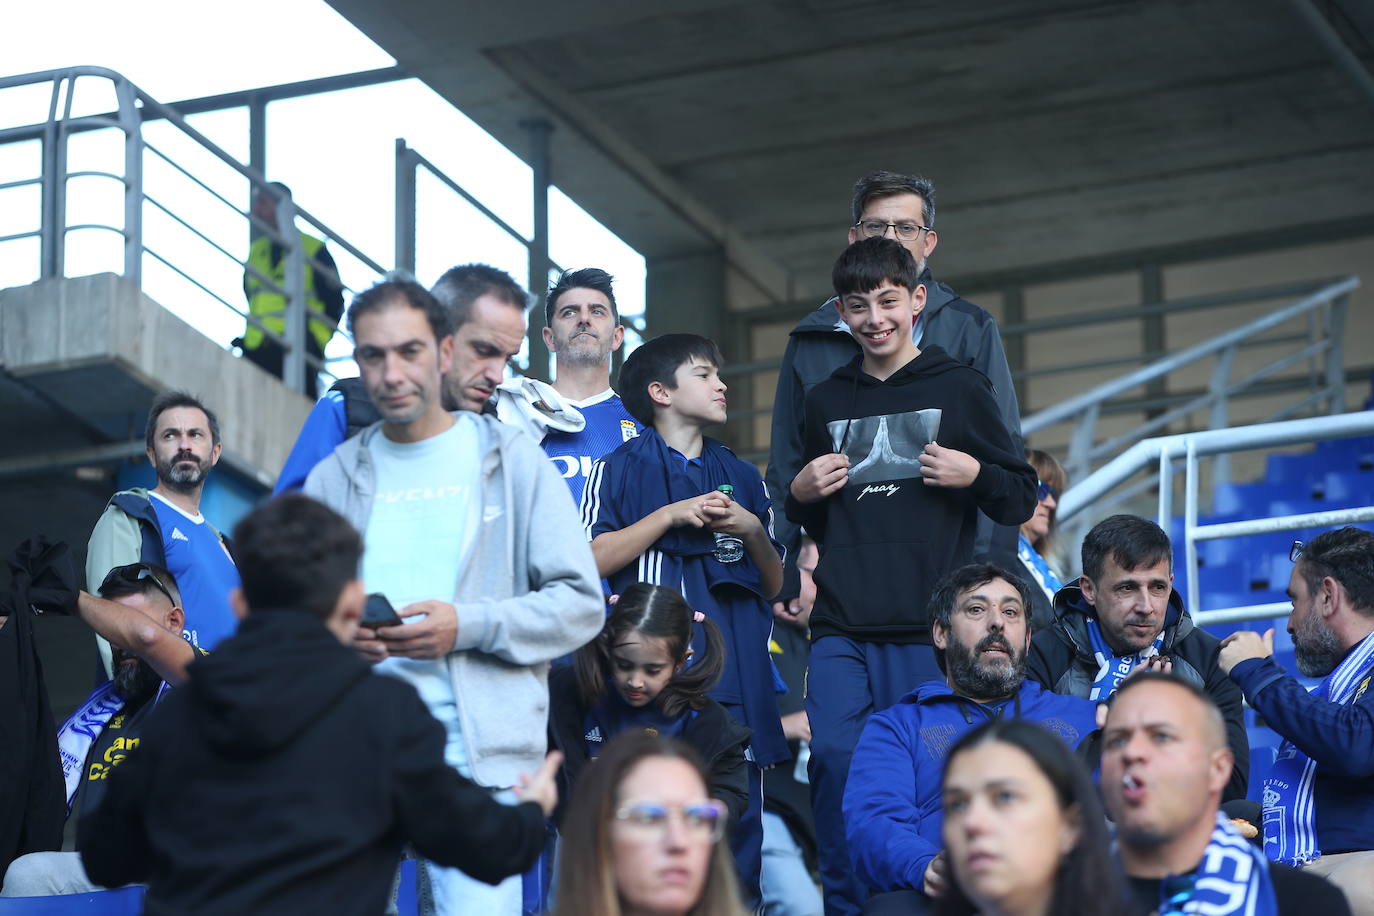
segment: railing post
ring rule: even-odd
[[[1187,584],[1188,596],[1187,609],[1193,613],[1199,612],[1200,590],[1198,579],[1197,551],[1194,534],[1197,523],[1197,497],[1198,485],[1196,445],[1194,439],[1190,436],[1186,443],[1185,486],[1185,560],[1188,579]]]
[[[283,381],[288,387],[308,393],[307,386],[303,386],[307,368],[305,349],[308,312],[304,279],[305,269],[302,235],[296,228],[295,207],[290,195],[282,194],[277,207],[277,230],[282,238],[287,258],[285,283],[288,295],[283,336],[286,342],[283,367]],[[270,193],[277,190],[269,187]]]
[[[522,122],[530,137],[530,162],[533,180],[533,238],[529,246],[529,289],[532,305],[527,338],[528,358],[528,374],[535,378],[550,379],[550,369],[542,338],[544,298],[548,287],[549,264],[548,247],[548,191],[550,184],[550,137],[553,127],[547,119],[537,118]]]
[[[394,253],[396,269],[407,272],[413,277],[416,269],[416,165],[404,138],[396,138],[395,143],[395,234]]]
[[[1209,429],[1225,429],[1229,424],[1227,391],[1237,345],[1233,344],[1223,349],[1217,356],[1214,366],[1210,386],[1210,391],[1213,401],[1209,417]],[[1230,455],[1223,454],[1215,457],[1213,465],[1213,486],[1229,482]]]
[[[1172,494],[1173,472],[1170,451],[1166,445],[1160,449],[1159,462],[1158,509],[1157,516],[1157,524],[1164,530],[1168,532],[1172,514]]]
[[[136,90],[128,80],[122,80],[115,86],[119,106],[118,119],[125,136],[124,199],[124,276],[141,287],[142,241],[142,214],[143,190],[141,117],[137,107]]]
[[[1073,479],[1082,480],[1091,472],[1091,453],[1095,431],[1095,425],[1100,412],[1101,402],[1095,402],[1078,416],[1074,426],[1068,457],[1070,473]]]
[[[1326,332],[1329,345],[1326,355],[1326,386],[1329,393],[1329,413],[1333,415],[1345,412],[1346,407],[1345,400],[1346,389],[1343,359],[1343,335],[1349,299],[1349,294],[1343,294],[1332,301],[1329,308]]]

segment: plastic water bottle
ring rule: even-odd
[[[715,540],[714,557],[719,563],[732,563],[740,561],[744,555],[744,543],[739,537],[718,531],[714,536]],[[723,484],[717,487],[718,491],[733,499],[734,487],[729,484]]]
[[[809,785],[809,779],[808,764],[811,754],[808,741],[802,740],[799,745],[799,749],[796,758],[793,775],[794,780],[799,783]]]

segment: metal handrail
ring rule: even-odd
[[[42,187],[43,215],[38,230],[1,237],[0,242],[39,237],[41,252],[40,278],[64,276],[66,235],[78,229],[95,228],[116,232],[124,238],[124,275],[141,285],[141,270],[144,254],[162,263],[285,349],[284,379],[290,384],[303,377],[306,364],[328,373],[328,364],[340,358],[318,360],[305,347],[307,297],[304,276],[307,263],[322,274],[328,267],[304,254],[296,219],[379,276],[387,271],[384,267],[288,197],[277,205],[277,226],[266,227],[250,212],[245,212],[172,157],[142,137],[143,120],[163,119],[233,172],[247,180],[251,196],[270,186],[263,173],[238,161],[190,125],[179,112],[151,97],[118,72],[101,67],[77,66],[0,78],[0,90],[51,82],[47,121],[43,123],[0,130],[0,143],[38,138],[44,144],[40,177],[5,183],[0,189],[38,184]],[[143,190],[143,157],[148,150],[246,221],[254,232],[264,232],[284,247],[287,277],[283,286],[263,276],[221,244]],[[145,204],[157,208],[185,230],[286,298],[285,333],[274,333],[245,308],[239,308],[162,254],[145,248],[141,221]],[[124,194],[124,225],[66,223],[66,181],[79,176],[103,177],[122,183]],[[66,170],[66,138],[76,130],[116,128],[125,134],[124,173]],[[114,87],[118,105],[114,112],[72,117],[76,81],[83,76],[108,80]],[[338,277],[341,288],[351,289]],[[336,332],[348,337],[341,326]]]

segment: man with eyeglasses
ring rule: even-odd
[[[1053,691],[1105,702],[1130,673],[1141,667],[1168,661],[1173,674],[1205,690],[1222,712],[1234,764],[1222,798],[1227,802],[1245,798],[1248,779],[1249,747],[1240,692],[1217,663],[1219,639],[1195,625],[1173,583],[1171,541],[1156,523],[1138,516],[1121,514],[1102,520],[1088,532],[1081,549],[1082,574],[1075,584],[1063,586],[1054,596],[1054,624],[1034,635],[1027,663],[1027,675]]]
[[[1010,716],[1038,723],[1074,748],[1095,729],[1096,705],[1077,697],[1058,695],[1025,678],[1026,653],[1030,642],[1029,585],[993,564],[975,563],[954,570],[935,587],[928,604],[935,646],[940,653],[947,680],[925,682],[888,709],[873,714],[855,747],[843,801],[845,832],[857,880],[876,894],[862,906],[865,916],[930,913],[933,898],[943,896],[952,879],[942,847],[940,793],[941,776],[948,749],[962,734],[989,720]]]
[[[157,484],[151,490],[133,488],[115,493],[94,527],[87,546],[86,583],[100,583],[112,568],[140,562],[167,568],[175,575],[184,599],[186,636],[192,644],[208,650],[235,631],[236,621],[229,607],[229,593],[240,583],[227,539],[200,513],[201,500],[209,474],[222,454],[218,418],[199,400],[186,392],[174,391],[158,395],[150,406],[145,433],[146,457],[155,470]],[[98,642],[107,676],[113,673],[109,645]]]
[[[1190,913],[1289,916],[1340,916],[1350,911],[1342,892],[1321,878],[1269,862],[1220,810],[1221,795],[1233,769],[1224,720],[1211,697],[1194,683],[1161,671],[1142,671],[1128,678],[1111,698],[1103,730],[1100,786],[1105,807],[1116,828],[1117,851],[1132,894],[1144,913],[1160,916]]]
[[[1294,545],[1289,558],[1295,563],[1287,590],[1293,606],[1286,628],[1292,637],[1299,673],[1323,681],[1311,692],[1273,660],[1274,629],[1261,634],[1246,629],[1229,635],[1221,646],[1219,662],[1258,713],[1284,739],[1269,775],[1264,781],[1262,798],[1265,852],[1272,859],[1322,875],[1345,891],[1356,916],[1374,915],[1374,691],[1368,690],[1374,679],[1374,533],[1347,526]]]
[[[1003,420],[1012,436],[1016,455],[1021,453],[1020,412],[997,322],[986,310],[966,300],[932,277],[926,262],[938,244],[935,222],[935,188],[928,178],[877,170],[860,178],[854,185],[848,243],[874,236],[895,237],[914,257],[927,291],[925,306],[912,330],[913,341],[921,346],[938,345],[957,361],[974,367],[989,378]],[[769,460],[765,481],[771,494],[784,493],[803,465],[802,422],[805,394],[858,354],[859,346],[837,314],[834,297],[804,318],[791,332],[779,374],[773,406]],[[1016,527],[997,525],[980,513],[975,556],[989,558],[1004,566],[1016,568]],[[800,549],[800,533],[792,521],[779,517],[776,529],[778,540],[786,546],[785,584],[774,610],[782,614],[797,614],[798,579],[794,560]]]
[[[100,598],[80,591],[76,608],[80,617],[113,646],[114,673],[112,679],[99,686],[59,729],[57,749],[65,780],[68,813],[90,812],[103,800],[110,775],[140,743],[144,724],[165,690],[186,680],[186,666],[201,653],[183,637],[184,614],[176,581],[166,569],[149,564],[139,563],[112,568],[99,587]],[[77,852],[37,852],[17,858],[6,871],[0,897],[24,897],[84,893],[101,889],[88,879]]]

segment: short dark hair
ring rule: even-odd
[[[176,390],[162,393],[155,397],[149,409],[145,435],[146,448],[152,449],[160,418],[166,410],[179,408],[193,408],[202,411],[206,417],[213,445],[220,444],[220,427],[216,415],[197,398],[185,391]]]
[[[1011,718],[991,720],[963,735],[948,752],[941,782],[942,793],[952,765],[959,755],[987,743],[1003,743],[1022,751],[1051,785],[1060,808],[1065,814],[1076,813],[1079,830],[1076,844],[1061,857],[1048,912],[1073,916],[1117,911],[1116,904],[1127,899],[1122,880],[1112,860],[1111,847],[1099,794],[1087,767],[1059,737],[1037,723]],[[935,901],[934,912],[942,916],[965,916],[979,911],[959,883],[957,873],[952,873],[948,891]]]
[[[939,581],[933,590],[927,604],[930,619],[932,623],[937,622],[948,630],[951,626],[952,615],[958,596],[962,593],[997,579],[1002,579],[1019,592],[1023,605],[1023,612],[1028,625],[1030,621],[1031,595],[1030,587],[1023,579],[997,564],[985,562],[966,564],[950,572]]]
[[[1109,707],[1115,704],[1122,694],[1151,683],[1164,683],[1179,687],[1194,697],[1205,709],[1215,738],[1223,748],[1228,746],[1227,726],[1224,715],[1214,698],[1202,686],[1175,673],[1147,669],[1143,670],[1137,669],[1128,677],[1121,681],[1120,685],[1107,697],[1106,701]]]
[[[1304,545],[1298,560],[1298,568],[1311,593],[1318,591],[1322,579],[1329,576],[1341,583],[1355,608],[1365,616],[1374,616],[1374,533],[1350,526],[1321,533]]]
[[[676,388],[675,374],[678,368],[695,358],[720,368],[723,358],[716,344],[708,338],[696,334],[677,333],[662,335],[644,343],[626,358],[619,375],[619,394],[625,407],[634,418],[644,426],[654,426],[655,406],[647,391],[651,383],[658,382],[670,389]]]
[[[1136,515],[1118,514],[1099,522],[1088,533],[1081,547],[1082,574],[1095,582],[1101,577],[1108,556],[1125,570],[1129,571],[1167,561],[1172,569],[1172,549],[1169,537],[1156,523]]]
[[[935,190],[932,182],[924,177],[902,174],[884,170],[879,170],[867,174],[857,180],[854,186],[852,200],[853,219],[855,223],[859,222],[868,204],[874,200],[905,194],[917,194],[922,199],[922,220],[924,225],[933,228],[935,224]]]
[[[238,522],[233,531],[236,557],[244,598],[252,611],[275,610],[303,611],[327,620],[343,588],[357,577],[363,547],[360,536],[348,521],[328,507],[300,493],[288,493],[263,503]]]
[[[134,574],[108,575],[98,588],[99,596],[109,600],[134,594],[139,594],[146,597],[163,594],[177,606],[183,606],[179,587],[173,574],[161,565],[146,562],[142,562],[122,568],[145,567],[151,578],[135,578]]]
[[[529,308],[530,298],[527,292],[506,272],[486,264],[472,263],[451,268],[442,275],[430,290],[433,295],[448,312],[454,333],[470,321],[473,305],[478,298],[488,294],[523,312]]]
[[[880,236],[861,239],[849,245],[836,261],[832,270],[832,283],[836,295],[842,297],[849,294],[871,292],[886,281],[913,291],[922,284],[919,269],[911,253],[896,240]]]
[[[382,310],[398,300],[407,306],[423,312],[433,332],[436,344],[453,332],[449,313],[432,294],[414,281],[399,279],[391,279],[379,282],[358,294],[349,309],[347,318],[349,333],[356,338],[356,323],[359,317]]]
[[[557,301],[561,295],[573,289],[584,288],[600,292],[605,295],[610,305],[615,323],[619,323],[618,308],[612,287],[613,277],[604,270],[597,268],[585,268],[573,271],[564,271],[555,283],[548,291],[545,304],[545,312],[546,326],[551,325]]]

